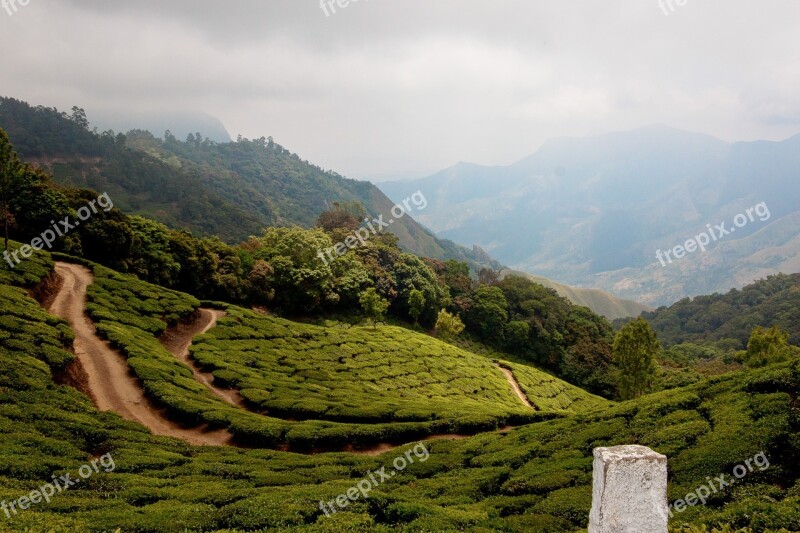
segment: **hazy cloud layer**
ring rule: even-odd
[[[92,109],[200,110],[221,118],[232,135],[270,136],[307,159],[353,177],[377,178],[428,173],[462,160],[491,164],[508,164],[534,151],[547,138],[564,135],[585,135],[658,123],[711,134],[726,140],[781,139],[800,131],[800,1],[746,2],[742,0],[688,0],[666,16],[656,0],[547,2],[526,0],[358,0],[326,17],[317,0],[187,1],[32,0],[11,16],[0,9],[0,93],[44,105],[85,107],[91,120]]]

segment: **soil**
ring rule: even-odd
[[[230,444],[232,437],[226,430],[209,430],[205,427],[187,428],[167,418],[165,410],[155,406],[149,401],[136,377],[132,375],[123,355],[111,347],[109,343],[99,338],[92,322],[85,314],[86,294],[87,287],[93,282],[93,274],[83,266],[58,262],[55,267],[61,283],[48,309],[53,314],[67,321],[75,334],[74,351],[80,363],[82,378],[97,408],[103,411],[113,411],[126,419],[140,423],[157,435],[174,437],[196,445],[220,446]]]

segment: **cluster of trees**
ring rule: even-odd
[[[483,342],[532,362],[555,373],[560,377],[598,394],[613,396],[615,388],[611,365],[613,332],[610,323],[587,308],[576,306],[550,289],[518,276],[510,276],[500,279],[499,272],[486,269],[480,271],[476,280],[472,279],[467,265],[454,261],[427,261],[450,292],[451,302],[447,310],[461,318],[468,332]]]
[[[789,341],[796,345],[800,344],[800,274],[777,274],[755,282],[741,289],[734,289],[725,294],[717,294],[683,299],[669,307],[664,307],[642,315],[652,326],[667,347],[683,343],[712,343],[724,351],[745,349],[750,335],[755,326],[767,324],[778,326],[789,333]]]

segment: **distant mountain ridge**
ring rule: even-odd
[[[431,205],[418,219],[442,237],[476,244],[510,267],[573,285],[594,287],[650,305],[668,304],[683,297],[739,287],[767,274],[795,271],[799,265],[798,216],[800,201],[800,134],[781,142],[751,142],[729,143],[705,135],[658,126],[583,138],[562,138],[547,142],[534,154],[508,167],[487,167],[463,162],[426,178],[412,181],[379,183],[379,187],[393,199],[412,189],[424,191]],[[772,214],[768,221],[749,223],[702,253],[695,253],[663,268],[656,260],[656,250],[667,250],[706,230],[706,225],[725,221],[764,201]]]

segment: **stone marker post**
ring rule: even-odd
[[[633,445],[594,448],[593,481],[593,497],[588,533],[667,533],[668,516],[667,493],[667,457],[643,446]]]

